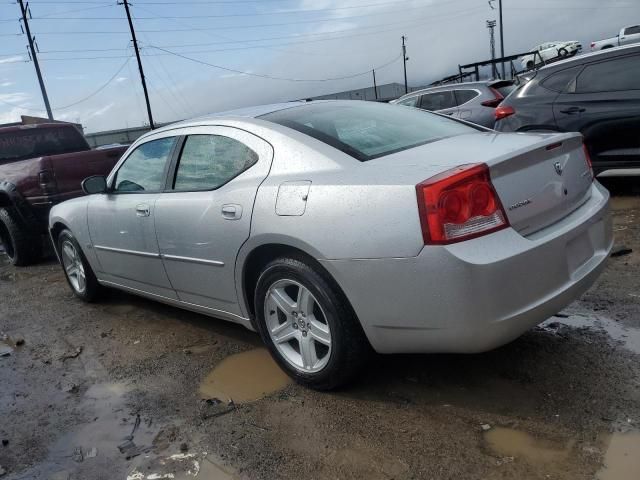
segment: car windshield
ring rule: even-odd
[[[263,119],[294,129],[332,146],[361,161],[366,161],[383,156],[449,137],[476,132],[481,129],[431,113],[409,107],[362,101],[354,101],[350,103],[311,103],[270,113],[259,117]]]

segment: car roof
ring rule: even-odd
[[[0,133],[8,133],[26,130],[50,129],[53,128],[67,128],[74,125],[67,123],[60,123],[49,122],[45,123],[23,124],[5,126],[5,127],[0,126]]]
[[[410,92],[398,98],[397,100],[408,98],[415,95],[432,92],[436,92],[441,90],[458,89],[471,88],[478,87],[487,86],[499,80],[489,80],[485,81],[479,81],[471,82],[455,83],[444,85],[440,85],[421,89]]]
[[[584,62],[601,57],[605,58],[612,56],[622,55],[627,53],[640,52],[640,44],[633,44],[631,45],[623,46],[600,50],[569,58],[569,59],[554,62],[538,69],[538,71],[543,72],[549,71],[557,68],[558,67],[570,66],[575,64],[578,65]]]

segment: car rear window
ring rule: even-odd
[[[449,137],[475,132],[482,130],[445,117],[416,109],[393,105],[362,101],[354,101],[350,103],[311,103],[263,115],[259,118],[291,128],[323,142],[361,161],[366,161]]]
[[[16,161],[44,156],[88,150],[89,146],[78,130],[74,127],[63,127],[41,128],[35,127],[33,128],[26,128],[8,133],[0,133],[0,162]]]

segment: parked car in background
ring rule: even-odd
[[[85,301],[95,300],[102,286],[113,287],[257,329],[278,364],[298,382],[321,390],[336,387],[352,378],[367,361],[370,347],[381,353],[480,352],[505,344],[554,314],[581,295],[598,276],[613,245],[607,191],[594,180],[578,133],[543,135],[504,134],[416,109],[363,101],[314,101],[262,106],[183,122],[154,130],[135,141],[108,177],[91,177],[82,184],[89,195],[53,207],[49,222],[50,233],[73,293]]]
[[[414,107],[447,115],[487,127],[492,128],[495,122],[494,110],[500,103],[515,87],[513,81],[507,80],[487,81],[460,83],[422,89],[409,93],[389,103]]]
[[[598,173],[608,169],[640,167],[640,45],[609,49],[584,55],[541,68],[507,97],[496,111],[496,130],[506,132],[581,132],[593,163],[594,170]]]
[[[633,25],[631,26],[623,27],[616,36],[601,40],[595,41],[591,43],[591,50],[594,51],[616,47],[640,42],[640,25]]]
[[[89,175],[104,174],[110,171],[127,147],[122,147],[100,150],[91,150],[85,138],[73,124],[57,123],[41,123],[43,124],[15,125],[0,128],[0,242],[12,263],[16,265],[27,265],[38,260],[42,256],[43,234],[47,234],[47,223],[49,211],[53,205],[82,194],[81,181]]]
[[[559,41],[544,43],[535,47],[530,50],[532,52],[537,52],[537,54],[524,55],[521,60],[522,69],[528,70],[541,63],[558,58],[564,58],[575,55],[577,53],[582,49],[581,43],[577,41]]]

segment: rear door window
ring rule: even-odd
[[[470,101],[478,96],[479,92],[472,90],[467,89],[465,90],[455,90],[455,96],[457,101],[457,105],[462,105]]]
[[[566,92],[570,83],[571,84],[583,66],[577,66],[575,67],[569,68],[553,74],[548,77],[541,82],[541,85],[547,89],[557,92]]]
[[[258,160],[258,154],[239,141],[225,136],[215,135],[190,135],[186,140],[182,150],[174,182],[174,190],[181,191],[213,190],[225,184],[255,164]]]
[[[433,111],[437,111],[455,107],[456,105],[456,101],[452,91],[444,91],[440,92],[436,92],[422,95],[420,101],[420,108],[426,110]]]
[[[640,90],[640,55],[631,55],[602,62],[590,64],[586,66],[577,79],[575,93],[588,93],[612,91]]]

